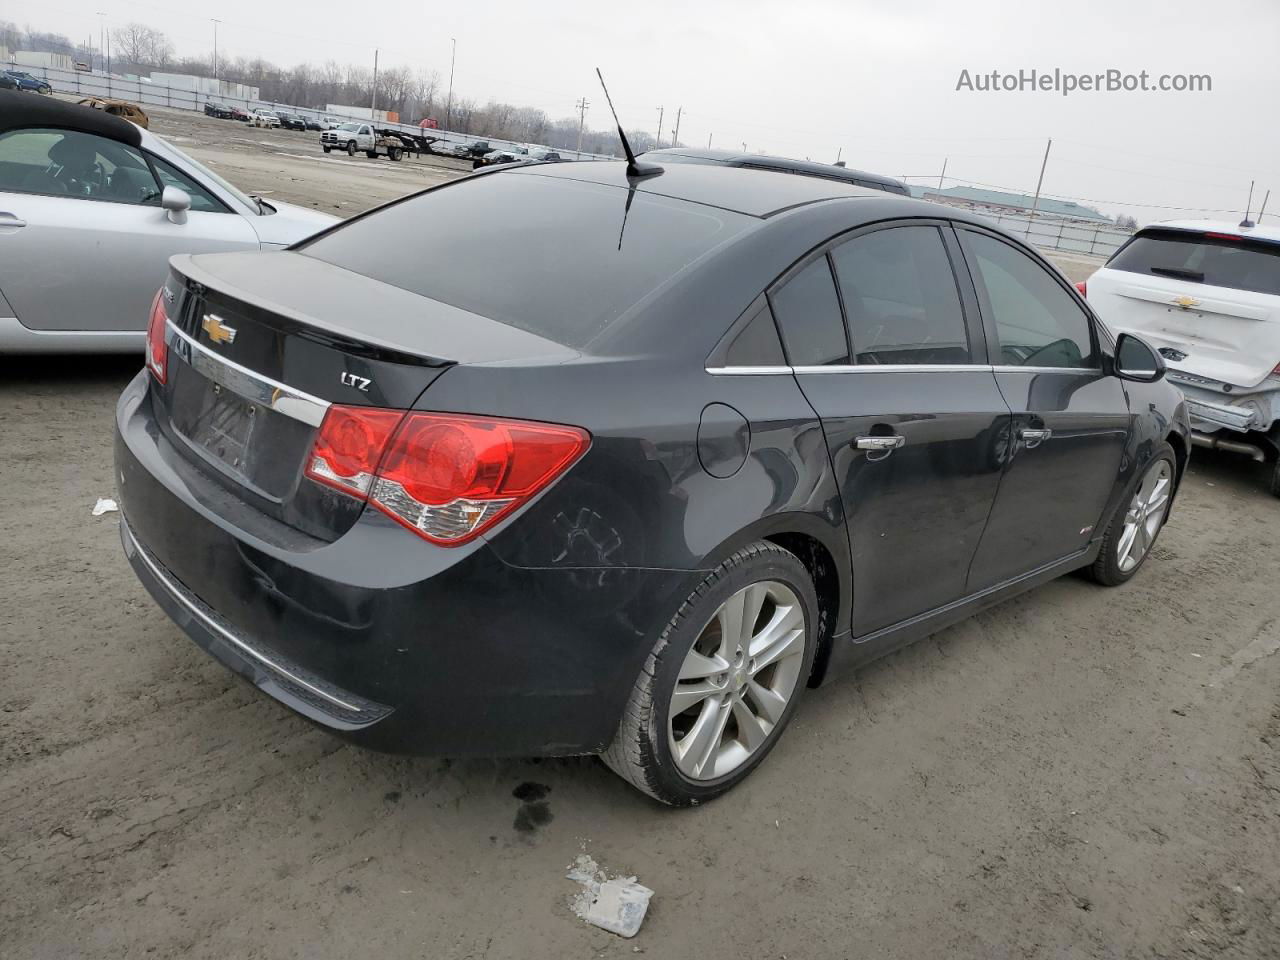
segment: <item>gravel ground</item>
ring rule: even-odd
[[[441,958],[683,957],[816,958],[1280,957],[1280,596],[1276,590],[1280,503],[1267,495],[1260,470],[1240,458],[1197,451],[1171,524],[1136,581],[1111,591],[1068,576],[809,694],[778,750],[739,790],[704,808],[675,812],[648,802],[592,759],[489,762],[391,758],[340,744],[234,678],[188,642],[147,597],[121,556],[116,515],[89,516],[96,497],[113,495],[109,428],[115,399],[138,359],[0,359],[0,518],[0,957],[348,958],[354,954]],[[302,136],[158,115],[152,129],[191,138],[182,144],[248,189],[355,210],[452,172],[423,162],[318,161]],[[570,913],[565,867],[586,851],[612,873],[633,873],[657,892],[640,937],[630,942],[585,926]],[[222,128],[262,145],[212,142]],[[286,136],[308,146],[274,148]]]

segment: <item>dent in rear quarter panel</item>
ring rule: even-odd
[[[628,629],[639,629],[651,642],[704,575],[738,547],[772,533],[803,532],[822,542],[839,567],[841,584],[850,582],[848,544],[840,501],[819,422],[790,375],[722,376],[695,369],[672,370],[670,361],[632,359],[617,361],[586,359],[555,367],[493,368],[474,366],[454,368],[422,396],[419,406],[572,424],[587,428],[593,439],[588,453],[539,499],[487,537],[503,561],[522,567],[581,570],[581,587],[563,598],[566,604],[618,603],[610,572],[632,567],[682,572],[668,596],[647,598],[641,607],[625,599],[619,611]],[[726,479],[710,476],[699,459],[697,436],[702,410],[714,402],[738,410],[750,424],[749,449],[743,466]],[[847,628],[848,591],[843,589],[837,633]]]

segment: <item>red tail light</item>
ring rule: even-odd
[[[328,411],[315,439],[307,476],[370,503],[409,529],[438,545],[458,545],[473,539],[549,485],[580,457],[591,441],[587,432],[575,427],[496,418],[337,406]]]
[[[167,316],[163,302],[163,288],[155,294],[149,319],[146,340],[146,366],[160,384],[165,384],[167,375],[167,344],[165,339]]]
[[[1082,297],[1087,297],[1087,281],[1080,281],[1074,284],[1077,290],[1078,290]]]

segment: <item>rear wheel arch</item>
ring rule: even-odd
[[[819,643],[809,681],[810,686],[817,686],[824,676],[834,638],[849,629],[852,593],[852,570],[847,535],[843,529],[832,526],[819,517],[804,513],[791,512],[765,517],[747,526],[709,552],[699,566],[703,570],[713,569],[744,547],[755,541],[767,541],[795,555],[806,566],[819,599]]]
[[[819,610],[818,645],[809,681],[809,686],[817,686],[824,677],[836,632],[836,625],[840,618],[842,594],[850,592],[841,588],[841,576],[834,557],[823,542],[810,534],[783,532],[770,535],[764,539],[788,551],[800,559],[808,571],[818,599]]]

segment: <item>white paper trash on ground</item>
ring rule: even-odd
[[[635,877],[622,877],[609,879],[593,858],[584,854],[577,857],[566,876],[582,885],[583,890],[570,899],[570,906],[580,919],[626,938],[634,937],[639,931],[654,891],[637,882]]]
[[[99,498],[93,508],[91,513],[95,518],[109,512],[114,512],[118,510],[118,505],[114,499],[106,498]]]

